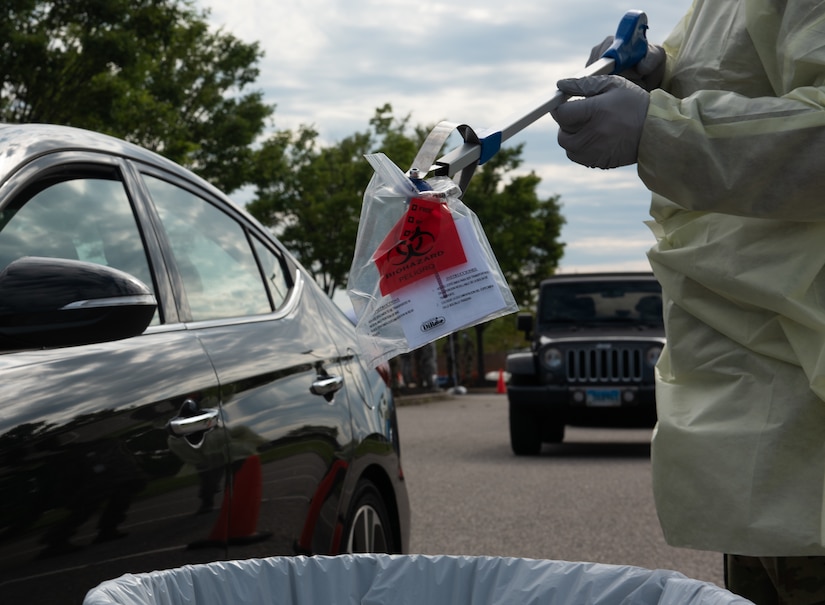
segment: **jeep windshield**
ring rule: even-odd
[[[659,326],[663,325],[661,289],[656,280],[624,280],[620,281],[587,281],[552,283],[543,285],[540,300],[538,324],[571,324],[610,323],[639,324],[649,326]]]

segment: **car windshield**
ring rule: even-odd
[[[634,323],[649,325],[659,325],[663,324],[661,290],[659,284],[652,280],[629,280],[625,281],[590,281],[544,284],[541,295],[541,307],[539,311],[539,324],[574,323],[576,324],[613,322]]]

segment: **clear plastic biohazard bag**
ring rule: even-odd
[[[381,153],[366,156],[375,172],[365,192],[353,260],[349,275],[347,291],[357,318],[356,331],[363,353],[375,366],[399,354],[409,352],[455,331],[517,311],[517,305],[476,215],[460,200],[461,190],[449,177],[436,177],[426,180],[412,179]]]

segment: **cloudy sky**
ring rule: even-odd
[[[277,104],[274,120],[277,129],[294,129],[301,124],[314,125],[322,140],[331,143],[365,129],[376,108],[390,102],[396,116],[410,115],[412,124],[431,125],[443,120],[466,123],[478,130],[504,125],[510,117],[533,107],[554,94],[556,81],[581,71],[592,47],[614,31],[627,9],[645,10],[649,23],[648,40],[661,43],[690,5],[690,0],[651,0],[649,7],[613,0],[457,0],[448,1],[366,0],[199,0],[200,5],[211,10],[211,22],[247,42],[258,41],[264,51],[257,87],[263,91],[267,102]],[[541,196],[559,194],[567,223],[561,236],[567,247],[560,269],[564,272],[648,269],[645,253],[653,238],[643,222],[648,218],[649,195],[632,167],[606,171],[588,169],[569,162],[556,142],[556,125],[548,115],[508,141],[525,144],[523,170],[536,172],[542,178]]]

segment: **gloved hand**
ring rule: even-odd
[[[570,96],[586,98],[567,101],[550,112],[560,127],[557,142],[566,150],[568,158],[587,167],[596,167],[604,169],[633,164],[637,161],[639,144],[650,101],[648,92],[624,78],[616,75],[605,75],[560,80],[557,84],[560,91]]]
[[[666,53],[661,46],[649,44],[646,55],[633,67],[617,74],[640,86],[649,92],[660,87],[664,77],[666,65]],[[588,66],[598,60],[611,46],[614,40],[614,36],[608,36],[600,44],[593,47],[587,62]]]

